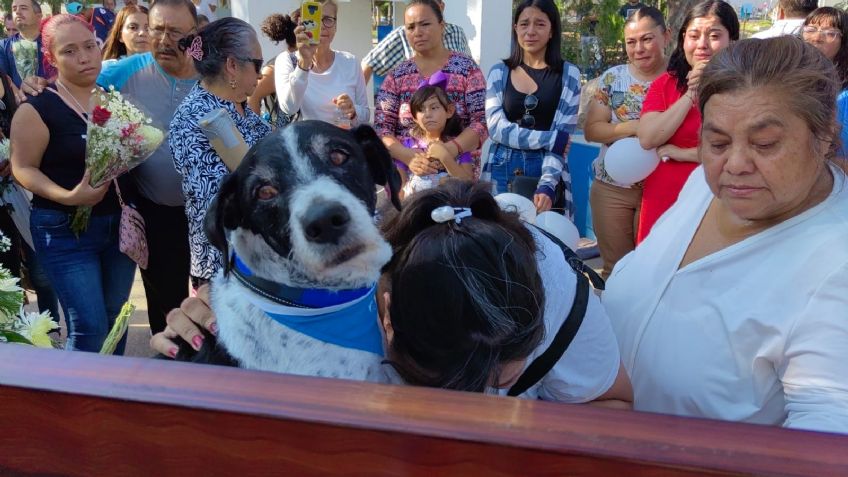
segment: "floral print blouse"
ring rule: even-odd
[[[248,107],[244,106],[244,115],[239,114],[234,103],[221,99],[207,91],[198,82],[176,110],[170,126],[168,139],[176,170],[182,175],[182,189],[186,203],[186,214],[188,219],[191,260],[190,272],[192,276],[209,280],[223,267],[222,253],[209,243],[204,230],[204,219],[209,205],[218,192],[222,181],[229,171],[198,124],[200,119],[213,110],[222,108],[227,111],[250,148],[271,131],[271,126]]]
[[[631,74],[627,64],[610,68],[599,77],[597,91],[593,97],[596,101],[612,110],[611,120],[612,124],[633,120],[639,120],[643,102],[651,85],[651,81],[640,81]],[[631,186],[620,184],[613,180],[607,173],[604,167],[604,157],[607,147],[604,146],[594,164],[596,179],[619,187],[630,188]]]

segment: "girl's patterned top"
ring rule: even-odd
[[[409,101],[418,88],[421,81],[425,79],[420,73],[414,60],[406,60],[393,69],[385,79],[378,94],[376,103],[375,128],[380,136],[393,136],[400,140],[410,137],[415,125],[410,109]],[[471,128],[479,134],[480,144],[489,136],[485,121],[485,107],[486,85],[484,77],[474,60],[462,54],[453,52],[450,56],[442,71],[449,76],[446,93],[455,106],[457,115],[461,121],[463,128]],[[475,165],[475,175],[479,169],[479,149],[472,153]]]
[[[632,75],[627,64],[611,67],[599,77],[597,90],[594,99],[599,103],[612,109],[611,123],[615,124],[640,118],[643,103],[652,81],[640,81]],[[634,186],[621,184],[613,180],[607,173],[604,167],[604,157],[607,149],[606,145],[601,148],[599,156],[593,164],[596,177],[600,181],[623,188],[630,188]]]
[[[204,230],[204,219],[209,205],[218,192],[223,178],[229,171],[198,124],[200,119],[213,110],[222,108],[227,111],[249,148],[271,132],[271,126],[245,105],[244,116],[238,113],[234,103],[221,99],[207,91],[198,83],[185,98],[176,111],[170,126],[168,141],[176,169],[182,176],[182,190],[185,197],[189,231],[189,241],[191,256],[190,275],[210,280],[224,264],[221,252],[209,243]]]

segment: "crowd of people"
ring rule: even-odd
[[[402,383],[505,394],[531,362],[548,348],[577,298],[577,277],[553,240],[499,207],[493,195],[517,190],[518,178],[532,178],[535,189],[527,193],[538,213],[554,210],[570,218],[574,213],[567,156],[577,125],[581,92],[580,71],[561,56],[561,13],[553,0],[522,0],[513,11],[510,54],[484,73],[471,56],[463,28],[445,21],[443,0],[407,1],[403,26],[388,34],[362,61],[332,45],[341,17],[336,0],[321,0],[320,39],[300,23],[300,11],[270,15],[260,29],[281,51],[263,53],[255,26],[234,18],[200,18],[197,0],[154,0],[147,9],[130,0],[116,13],[114,1],[103,4],[111,15],[60,14],[45,20],[36,0],[12,0],[15,33],[2,43],[0,128],[12,145],[11,164],[0,169],[32,193],[31,246],[21,243],[17,255],[29,271],[41,308],[65,316],[69,350],[98,351],[129,293],[137,265],[118,247],[122,202],[132,203],[144,219],[150,258],[142,272],[154,349],[173,357],[177,335],[198,349],[204,340],[200,327],[216,332],[205,285],[223,268],[225,258],[206,236],[203,219],[230,168],[203,130],[200,120],[222,109],[249,147],[296,120],[321,120],[345,129],[372,124],[402,176],[403,210],[381,225],[394,253],[377,291],[388,365]],[[840,365],[848,359],[848,197],[844,146],[848,137],[848,17],[841,9],[812,6],[808,0],[780,0],[781,20],[760,39],[740,40],[740,23],[732,6],[721,0],[702,0],[686,13],[679,31],[670,31],[660,10],[633,1],[622,7],[627,62],[602,73],[588,106],[584,137],[602,145],[590,199],[607,288],[585,298],[584,316],[569,349],[537,384],[519,394],[525,397],[848,433],[848,380]],[[140,105],[168,138],[142,165],[111,183],[92,188],[85,162],[88,104],[97,88],[113,88]],[[629,137],[663,158],[643,182],[618,183],[607,171],[606,150]],[[71,229],[70,217],[77,206],[92,206],[92,220],[81,234]],[[371,111],[365,86],[373,74],[385,76]],[[447,205],[468,215],[445,221],[430,219],[432,212]],[[6,235],[19,235],[5,216],[0,223]],[[109,25],[105,35],[98,35],[100,21]]]

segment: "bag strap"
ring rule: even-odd
[[[559,329],[550,346],[530,364],[507,393],[508,396],[519,396],[542,379],[556,364],[570,345],[577,333],[586,313],[590,288],[590,279],[594,285],[596,278],[600,286],[594,286],[601,290],[605,289],[603,279],[589,267],[585,265],[577,255],[559,239],[541,228],[533,226],[540,232],[559,246],[577,279],[577,288],[570,312]]]
[[[561,326],[549,347],[531,363],[508,392],[508,396],[519,396],[543,378],[555,365],[563,355],[575,337],[583,320],[587,308],[589,291],[589,283],[588,278],[576,273],[578,282],[576,295],[569,314]]]
[[[558,238],[540,227],[534,225],[533,227],[552,241],[559,246],[572,270],[588,278],[594,288],[598,290],[605,290],[605,281],[595,270],[585,264],[581,258]]]
[[[113,179],[113,183],[115,187],[116,194],[120,205],[123,209],[126,205],[123,200],[122,197],[118,183],[116,179]]]

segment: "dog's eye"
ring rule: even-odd
[[[268,200],[272,199],[278,195],[278,190],[272,186],[267,185],[260,187],[257,191],[257,198],[261,200]]]
[[[349,156],[346,152],[341,150],[335,149],[330,152],[330,159],[333,164],[337,166],[344,164],[347,160]]]

